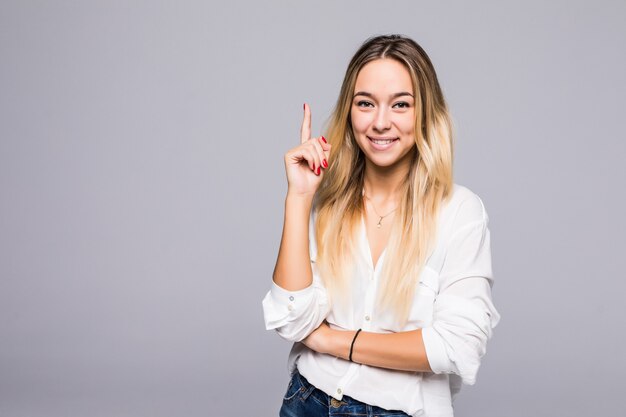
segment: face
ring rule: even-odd
[[[413,86],[410,74],[404,65],[393,59],[379,59],[370,62],[361,68],[357,76],[351,110],[351,119],[353,132],[359,147],[364,153],[368,162],[379,167],[390,167],[406,163],[415,144],[415,103]]]

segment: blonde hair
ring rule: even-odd
[[[395,215],[386,252],[378,303],[382,309],[390,308],[399,323],[406,323],[423,266],[431,251],[436,233],[438,211],[442,203],[449,195],[452,189],[453,135],[451,118],[433,66],[425,51],[414,41],[400,35],[387,35],[369,38],[358,50],[349,63],[335,108],[330,118],[326,136],[331,144],[330,163],[315,197],[317,215],[315,227],[318,252],[316,263],[332,301],[346,293],[352,270],[350,260],[354,258],[357,227],[364,213],[363,194],[365,158],[355,140],[350,121],[350,114],[355,85],[358,74],[365,64],[377,59],[386,58],[396,60],[405,66],[411,75],[415,97],[415,147],[412,151],[410,171],[400,189],[402,197]]]

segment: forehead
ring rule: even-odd
[[[398,91],[413,91],[413,84],[408,70],[403,64],[394,59],[385,58],[372,61],[363,66],[358,74],[355,85],[355,91],[360,91],[364,90],[372,92],[385,92],[394,93]]]

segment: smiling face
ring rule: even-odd
[[[404,65],[396,60],[383,58],[369,62],[358,72],[351,108],[351,120],[354,136],[358,145],[365,155],[368,164],[373,164],[379,167],[391,167],[408,163],[410,152],[415,146],[415,103],[413,85],[410,74]]]

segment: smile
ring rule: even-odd
[[[398,138],[373,138],[368,136],[368,140],[373,144],[374,149],[381,150],[385,150],[389,148],[392,144],[398,140]]]

